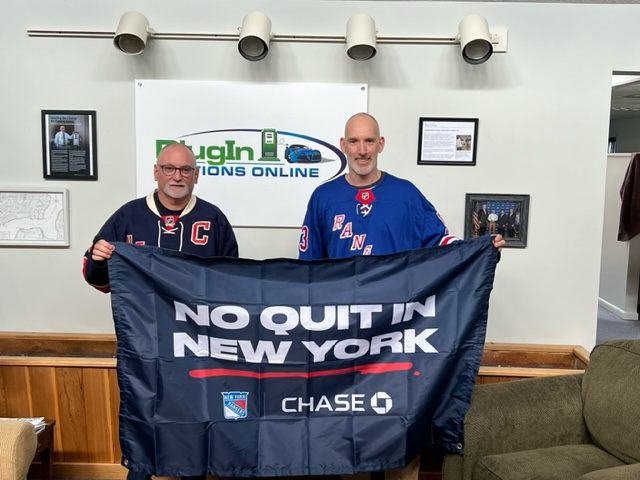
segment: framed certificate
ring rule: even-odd
[[[97,180],[96,135],[96,111],[62,111],[42,110],[43,159],[43,175],[45,179]]]
[[[478,119],[442,118],[431,118],[421,117],[419,124],[418,165],[476,165],[476,155],[478,124]]]

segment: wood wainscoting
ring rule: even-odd
[[[120,465],[121,454],[118,435],[119,390],[117,383],[115,354],[116,348],[115,336],[107,334],[78,334],[0,333],[0,417],[27,417],[42,416],[56,419],[53,459],[54,465],[54,478],[83,478],[124,479],[127,470]],[[583,372],[589,359],[589,353],[582,347],[570,346],[486,343],[477,383],[493,383],[545,375],[570,374]],[[438,463],[423,458],[423,465],[427,468],[421,474],[421,480],[439,479]]]
[[[118,433],[119,390],[117,385],[114,335],[41,334],[1,333],[0,338],[0,417],[44,417],[57,419],[54,429],[53,478],[125,478],[127,470],[119,464],[121,455]]]

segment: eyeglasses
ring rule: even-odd
[[[188,166],[176,167],[172,165],[157,165],[162,171],[166,176],[171,176],[175,174],[176,170],[180,171],[181,176],[186,177],[190,176],[196,169],[192,167]]]

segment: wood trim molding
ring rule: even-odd
[[[0,354],[0,365],[7,366],[38,366],[57,367],[110,368],[116,368],[116,358],[73,357],[67,357],[13,356],[4,356]]]
[[[54,463],[53,470],[53,474],[54,478],[104,479],[125,479],[128,471],[126,468],[118,464],[90,463]]]
[[[63,333],[36,333],[14,332],[0,332],[0,356],[24,356],[57,357],[61,356],[69,357],[114,358],[116,350],[116,338],[114,334],[85,334]]]
[[[557,375],[567,375],[584,373],[584,369],[563,369],[535,368],[513,367],[485,367],[481,366],[478,374],[480,377],[485,376],[510,377],[527,378]]]
[[[540,352],[573,353],[577,349],[585,353],[587,359],[589,356],[588,351],[580,346],[559,344],[561,345],[549,344],[538,344],[516,343],[506,343],[486,342],[484,348],[490,350],[522,351]]]

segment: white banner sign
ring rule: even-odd
[[[234,226],[300,226],[310,194],[316,186],[346,172],[346,158],[339,148],[339,139],[343,135],[345,122],[352,114],[367,110],[367,86],[360,84],[272,84],[193,81],[136,80],[136,134],[137,196],[145,195],[156,187],[152,168],[160,149],[168,143],[178,141],[190,146],[195,153],[200,174],[196,195],[219,206]]]

